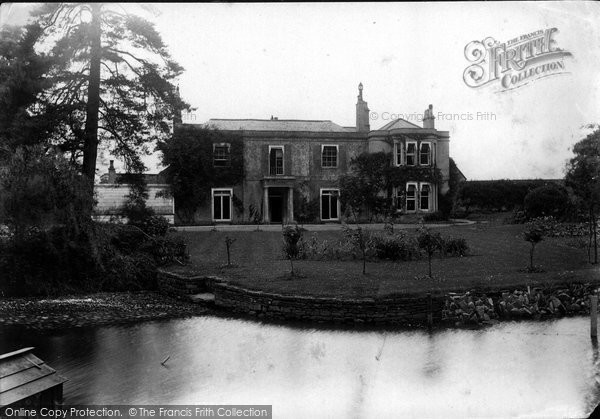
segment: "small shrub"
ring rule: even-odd
[[[466,256],[469,249],[466,239],[462,238],[454,237],[443,237],[441,240],[441,251],[444,256],[450,255],[456,257],[461,257]]]
[[[407,261],[417,259],[420,257],[420,251],[415,239],[407,236],[403,231],[392,235],[373,235],[371,239],[375,256],[380,259],[386,259],[396,261]]]
[[[289,259],[291,267],[291,275],[294,276],[293,259],[297,259],[300,253],[300,248],[299,243],[301,242],[303,231],[296,225],[295,227],[287,226],[282,230],[283,238],[283,249],[285,256]]]
[[[425,214],[423,217],[424,222],[432,222],[447,221],[448,219],[448,214],[440,211],[439,211],[434,212],[429,214]]]

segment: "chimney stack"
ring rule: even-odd
[[[363,99],[362,91],[363,86],[361,82],[358,87],[359,93],[357,102],[356,107],[356,132],[370,132],[369,113],[368,104]]]
[[[110,165],[108,171],[108,182],[109,184],[113,184],[116,183],[116,171],[114,167],[114,160],[110,160]]]
[[[435,119],[433,115],[433,107],[431,103],[428,108],[424,111],[423,124],[423,128],[428,129],[435,129],[434,119],[435,121]]]

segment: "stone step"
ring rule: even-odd
[[[193,303],[210,304],[214,304],[215,299],[215,295],[212,293],[199,293],[201,294],[196,294],[188,296]]]

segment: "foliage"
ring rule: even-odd
[[[363,275],[366,274],[366,261],[367,257],[368,249],[372,247],[372,242],[371,235],[367,232],[365,232],[358,224],[355,229],[353,229],[347,225],[343,223],[342,227],[345,238],[356,248],[360,251],[361,256],[363,263],[362,267],[362,271]]]
[[[423,221],[426,222],[430,222],[447,221],[448,219],[448,214],[441,211],[436,211],[436,212],[425,214],[423,216]]]
[[[407,236],[403,231],[397,233],[378,235],[372,235],[371,239],[373,244],[374,252],[376,257],[383,260],[406,261],[420,259],[420,252],[418,244],[415,238]]]
[[[402,190],[406,190],[406,183],[410,181],[427,182],[438,185],[442,182],[441,171],[437,168],[413,166],[393,166],[391,153],[380,152],[376,153],[363,153],[351,161],[351,173],[340,177],[339,182],[341,204],[355,215],[359,215],[362,209],[366,209],[368,218],[372,219],[377,216],[389,216],[393,210],[392,205],[391,192],[394,187]],[[387,196],[380,196],[383,191]]]
[[[294,219],[302,224],[312,222],[318,219],[319,215],[320,205],[318,197],[311,200],[308,200],[306,196],[302,191],[298,189],[294,189]]]
[[[462,257],[467,255],[469,248],[466,239],[458,237],[441,237],[441,251],[444,256],[448,256],[448,255],[456,257]]]
[[[594,130],[580,141],[574,145],[573,150],[575,156],[571,159],[567,165],[566,186],[571,188],[576,196],[579,200],[579,204],[582,209],[588,213],[588,221],[590,234],[589,238],[588,257],[591,261],[591,250],[593,242],[594,254],[594,263],[598,263],[597,232],[597,209],[600,202],[600,125],[591,125],[587,127]]]
[[[531,190],[550,183],[542,180],[514,181],[516,180],[495,180],[493,181],[467,181],[461,184],[457,194],[457,204],[466,208],[467,212],[472,209],[476,209],[492,211],[498,211],[509,210],[522,205],[526,196]]]
[[[565,215],[569,202],[568,194],[564,187],[554,184],[549,184],[532,190],[524,197],[524,210],[528,219],[545,216],[552,216],[557,218],[561,218]]]
[[[293,227],[289,226],[284,227],[282,232],[283,236],[283,251],[286,257],[289,259],[291,267],[291,275],[294,276],[294,272],[293,259],[297,259],[300,254],[301,247],[299,245],[302,239],[303,233],[301,228],[297,225]]]
[[[428,258],[429,272],[429,277],[432,278],[431,261],[432,257],[435,252],[442,249],[443,242],[441,236],[439,232],[433,232],[428,228],[422,226],[419,230],[417,238],[418,246],[426,253]]]
[[[51,48],[48,54],[56,60],[48,73],[48,80],[51,84],[38,99],[33,110],[36,115],[46,114],[51,111],[60,115],[68,115],[67,119],[56,119],[56,127],[50,140],[71,156],[72,161],[82,164],[82,172],[88,178],[90,191],[95,174],[98,144],[110,145],[110,152],[121,157],[134,172],[144,167],[139,155],[149,152],[148,145],[168,135],[170,131],[169,124],[180,109],[187,107],[180,99],[172,82],[184,70],[170,56],[162,39],[152,24],[144,19],[129,13],[122,6],[97,3],[59,3],[42,5],[33,15],[35,21],[45,29],[37,44],[42,48]]]
[[[536,219],[532,221],[527,223],[525,229],[523,233],[523,239],[531,244],[530,255],[530,264],[529,268],[532,272],[534,269],[533,262],[534,252],[536,245],[542,241],[548,228],[546,220],[542,219]]]
[[[87,193],[87,181],[73,170],[68,161],[51,149],[46,152],[43,147],[39,146],[19,147],[9,160],[6,167],[0,173],[0,218],[11,230],[17,240],[21,238],[27,229],[33,227],[44,227],[57,224],[66,226],[73,231],[75,237],[89,222],[89,218],[84,215],[84,209],[90,207],[93,203],[92,199]]]
[[[46,143],[47,138],[54,129],[55,125],[52,121],[57,121],[66,115],[57,116],[50,107],[43,113],[33,113],[28,110],[36,103],[38,97],[49,85],[48,79],[44,76],[49,70],[53,63],[52,58],[46,55],[36,53],[34,47],[42,31],[39,25],[32,24],[22,28],[6,26],[0,30],[0,98],[0,162],[7,159],[20,146],[27,146]]]
[[[211,188],[235,185],[240,183],[243,179],[243,146],[242,139],[236,135],[226,134],[217,130],[200,127],[194,127],[188,128],[180,127],[169,141],[159,141],[156,148],[162,152],[162,163],[167,167],[164,172],[166,179],[170,186],[171,193],[175,199],[177,215],[186,222],[191,222],[197,209],[210,201]],[[225,167],[215,167],[213,163],[213,147],[215,143],[230,143],[230,165]]]

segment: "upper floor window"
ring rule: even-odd
[[[417,143],[415,142],[407,142],[406,149],[406,165],[408,166],[412,166],[416,165],[417,151]]]
[[[213,163],[214,167],[225,167],[230,165],[230,144],[224,143],[218,144],[213,144]]]
[[[395,142],[394,145],[394,165],[399,166],[403,165],[403,144],[400,142]]]
[[[271,176],[282,175],[284,174],[284,150],[283,146],[269,146],[269,173]]]
[[[431,144],[432,143],[424,142],[422,144],[421,142],[419,164],[422,165],[426,166],[431,164],[431,157],[432,153]]]
[[[334,168],[338,166],[338,145],[322,145],[322,167],[327,168]]]

